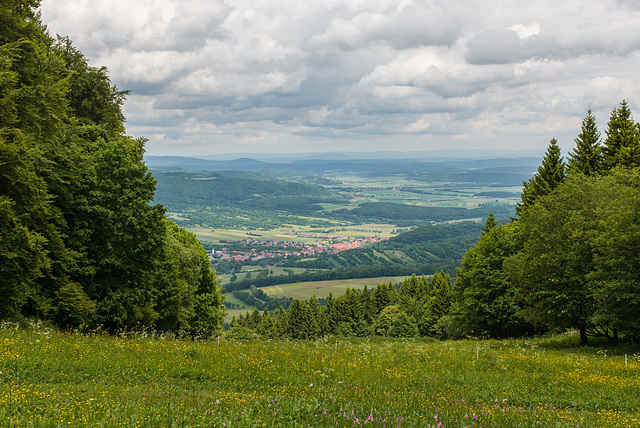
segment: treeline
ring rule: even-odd
[[[289,307],[293,299],[288,297],[273,298],[267,295],[260,289],[253,286],[248,291],[241,291],[235,290],[229,294],[246,304],[262,311],[262,310],[273,311],[279,307],[286,309]],[[230,309],[233,309],[237,306],[229,302],[224,304]]]
[[[369,220],[368,221],[391,222],[401,227],[408,225],[413,225],[417,222],[421,224],[428,224],[434,222],[438,223],[447,221],[471,219],[476,218],[486,218],[491,211],[496,215],[501,217],[510,215],[512,211],[512,206],[507,204],[501,205],[482,205],[476,208],[472,209],[452,207],[428,207],[385,202],[371,202],[369,203],[363,203],[360,207],[350,210],[344,209],[332,211],[334,215],[339,215],[345,218],[361,218]]]
[[[29,316],[51,321],[63,327],[100,324],[109,329],[147,326],[167,330],[183,330],[198,334],[210,334],[220,329],[225,309],[216,279],[204,250],[193,235],[165,219],[163,206],[152,203],[156,182],[143,162],[145,140],[126,136],[121,108],[127,93],[111,85],[106,68],[92,68],[68,38],[51,38],[38,18],[38,0],[7,0],[0,4],[0,255],[0,318]]]
[[[256,308],[250,313],[232,318],[227,334],[230,338],[247,339],[258,337],[273,339],[284,338],[308,340],[328,335],[355,336],[363,337],[376,335],[380,336],[403,337],[425,336],[440,337],[444,334],[442,320],[452,304],[452,283],[449,275],[438,271],[430,280],[425,277],[412,276],[404,281],[398,290],[394,284],[380,284],[371,290],[366,286],[361,290],[349,289],[342,295],[334,299],[331,293],[322,306],[316,297],[305,300],[294,299],[286,312],[282,306],[272,313],[267,310],[260,311]]]
[[[574,329],[580,332],[581,342],[586,345],[589,335],[604,336],[615,342],[622,335],[634,340],[640,339],[640,265],[637,258],[640,250],[640,125],[634,121],[628,104],[624,101],[611,112],[604,140],[598,130],[595,118],[589,110],[566,164],[555,139],[550,144],[538,172],[525,183],[514,221],[501,225],[489,218],[483,235],[475,246],[468,251],[458,273],[450,324],[452,334],[498,337],[509,336],[513,328],[521,328],[527,325],[546,330]]]
[[[373,278],[387,276],[399,276],[431,274],[439,270],[447,272],[455,271],[456,263],[454,262],[436,264],[419,266],[402,266],[398,265],[378,266],[364,266],[359,268],[347,269],[340,269],[321,271],[307,271],[300,273],[291,273],[280,275],[260,276],[238,280],[228,283],[224,285],[224,291],[229,292],[235,290],[244,290],[252,287],[260,287],[301,282],[337,280],[360,278]]]

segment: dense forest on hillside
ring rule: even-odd
[[[429,207],[383,202],[364,203],[360,207],[350,210],[337,210],[336,213],[349,217],[356,217],[368,219],[370,221],[392,222],[400,227],[413,225],[417,222],[442,222],[475,218],[486,218],[490,212],[496,215],[504,216],[511,213],[513,207],[506,205],[489,205],[471,209],[452,207]]]
[[[157,172],[153,173],[158,182],[155,199],[170,209],[177,210],[183,210],[204,209],[221,206],[228,206],[238,208],[259,208],[271,210],[282,210],[292,213],[304,213],[308,211],[318,211],[322,209],[317,203],[332,202],[336,195],[323,187],[309,184],[278,180],[270,180],[257,174],[253,177],[248,173],[243,177],[233,176],[235,174],[215,172],[208,173],[188,172]]]
[[[38,0],[7,0],[0,3],[0,318],[29,316],[52,321],[63,327],[100,324],[107,329],[154,327],[164,330],[183,330],[198,334],[211,334],[221,327],[224,308],[217,281],[205,252],[195,236],[166,219],[164,206],[153,203],[156,182],[143,161],[145,140],[126,136],[121,108],[127,93],[111,84],[106,68],[93,68],[67,37],[52,38],[38,19]]]

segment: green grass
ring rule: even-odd
[[[540,347],[540,341],[467,341],[449,342],[379,339],[320,340],[315,342],[259,341],[250,343],[182,340],[145,333],[111,336],[96,334],[71,334],[35,327],[24,332],[6,324],[0,330],[0,426],[77,427],[205,427],[309,426],[316,427],[355,426],[394,427],[431,426],[454,427],[537,427],[632,427],[640,425],[640,356],[630,355],[626,366],[624,356],[601,352],[598,348],[575,348],[561,349]]]

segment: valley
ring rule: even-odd
[[[256,287],[265,291],[264,297],[239,299],[227,293],[228,321],[234,313],[250,311],[256,305],[266,307],[275,294],[284,304],[300,295],[299,290],[313,290],[317,297],[326,297],[323,275],[329,271],[339,272],[333,295],[339,295],[348,287],[373,286],[390,278],[399,283],[410,274],[432,274],[442,269],[454,277],[461,258],[480,236],[485,219],[491,212],[502,223],[508,222],[520,197],[522,183],[535,169],[538,159],[528,158],[477,160],[447,159],[436,162],[426,159],[349,159],[290,159],[286,162],[272,162],[247,159],[216,161],[202,159],[149,157],[149,167],[157,181],[156,201],[168,208],[167,217],[196,235],[207,251],[224,292],[247,292]],[[370,267],[403,267],[402,275],[390,276]]]

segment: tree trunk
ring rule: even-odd
[[[579,327],[580,339],[580,346],[584,346],[588,345],[588,339],[585,326],[581,326]]]

